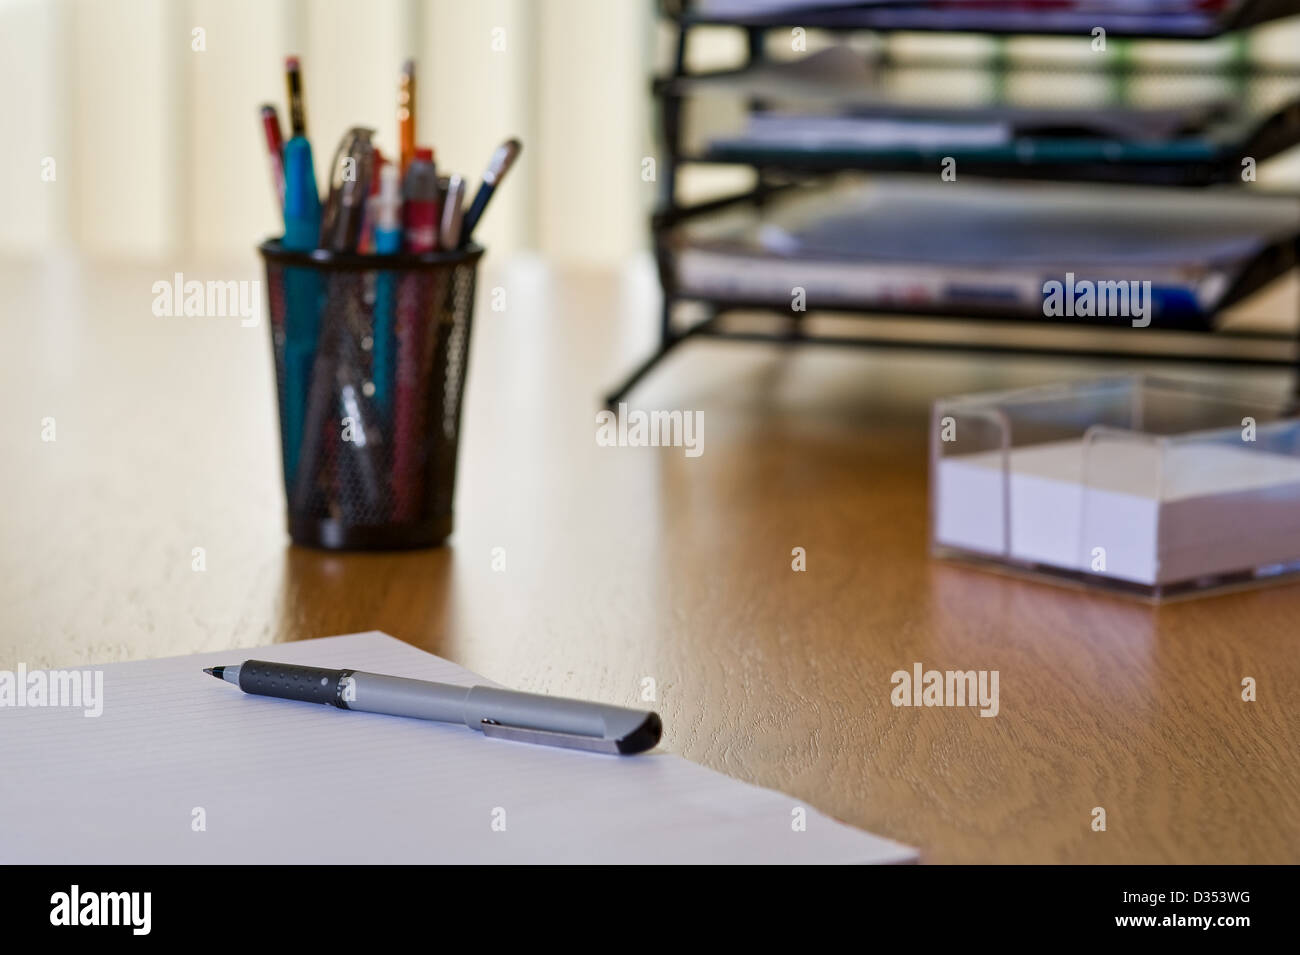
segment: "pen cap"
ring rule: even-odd
[[[404,203],[402,213],[407,248],[413,252],[423,252],[435,250],[438,246],[438,230],[440,217],[439,186],[436,167],[432,159],[432,150],[426,147],[416,150],[416,157],[409,166],[402,190]]]
[[[408,168],[402,189],[402,197],[406,200],[417,200],[436,199],[438,195],[438,177],[432,149],[425,147],[416,150],[415,157]]]

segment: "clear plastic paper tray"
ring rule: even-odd
[[[1219,390],[1202,384],[1145,376],[1122,377],[939,400],[935,403],[931,428],[931,553],[1158,599],[1300,572],[1300,423],[1279,400]]]

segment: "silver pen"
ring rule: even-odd
[[[614,754],[635,754],[651,749],[659,742],[663,726],[655,712],[482,686],[465,687],[345,669],[335,670],[247,659],[243,664],[204,668],[204,672],[235,685],[247,693],[331,705],[342,709],[437,721],[461,723],[490,737]]]

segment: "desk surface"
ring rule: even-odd
[[[507,288],[507,312],[480,308],[474,339],[454,541],[443,550],[397,555],[328,555],[286,545],[266,327],[241,328],[238,319],[153,317],[151,285],[175,270],[49,262],[0,265],[1,476],[6,503],[0,517],[0,667],[89,664],[247,646],[376,628],[522,689],[633,703],[652,678],[670,750],[743,779],[782,790],[848,822],[917,846],[933,862],[1300,862],[1300,584],[1152,607],[938,563],[926,556],[926,419],[934,396],[1091,375],[1104,365],[696,342],[685,347],[635,394],[635,407],[704,411],[704,454],[690,459],[679,449],[599,448],[595,442],[596,397],[649,348],[655,322],[651,282],[598,275],[556,277],[537,267],[498,271],[485,284]],[[889,675],[918,661],[930,669],[999,669],[1001,712],[992,719],[967,709],[893,708]],[[252,260],[232,268],[186,268],[187,279],[256,278]],[[1258,680],[1258,702],[1239,699],[1244,676]],[[807,572],[791,571],[791,548],[806,548]],[[1095,806],[1107,809],[1107,832],[1090,830]],[[54,418],[55,441],[42,441],[43,419]]]

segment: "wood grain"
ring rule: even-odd
[[[933,561],[926,554],[927,408],[935,396],[1085,376],[1110,365],[691,342],[634,394],[634,406],[704,412],[704,455],[688,459],[680,449],[599,448],[594,441],[597,396],[648,348],[655,307],[644,276],[555,275],[534,267],[493,272],[483,285],[508,288],[508,312],[480,310],[475,331],[454,540],[443,550],[397,555],[332,555],[291,548],[285,539],[266,328],[242,329],[237,319],[154,318],[150,285],[175,271],[54,260],[0,267],[3,510],[0,523],[0,667],[80,664],[208,651],[378,628],[518,688],[632,703],[652,677],[669,750],[920,848],[931,862],[1300,862],[1300,655],[1296,651],[1300,587],[1293,584],[1154,608]],[[982,719],[972,709],[894,708],[889,675],[916,662],[938,669],[999,669],[1000,715]],[[254,261],[194,265],[187,278],[257,278]],[[1242,677],[1258,680],[1258,702],[1240,701]],[[1090,831],[1094,806],[1107,809],[1108,831]],[[806,548],[807,572],[791,571],[791,548]],[[1256,387],[1284,388],[1284,378],[1256,373]],[[43,418],[56,418],[57,440],[41,441]],[[505,571],[491,567],[496,547],[505,548]],[[194,571],[194,547],[203,548],[207,569]]]

